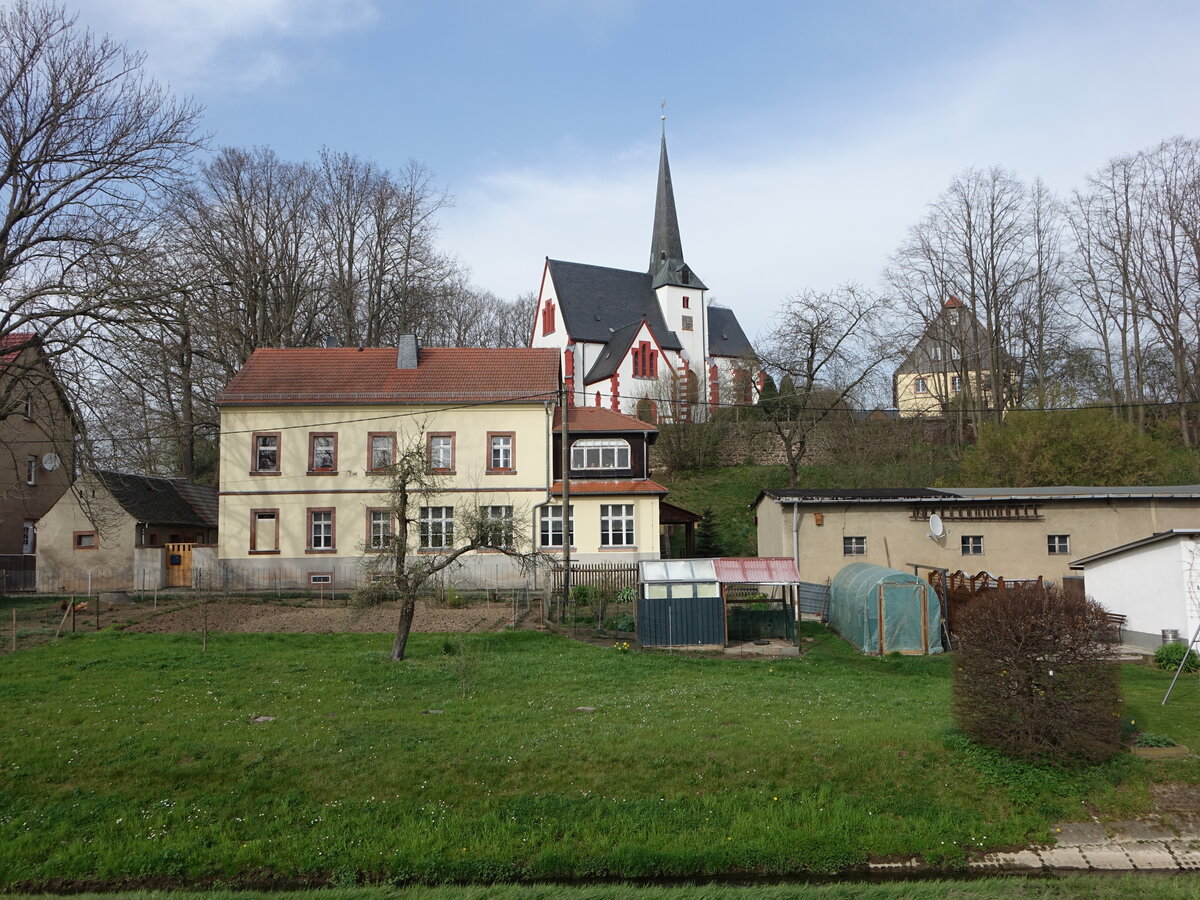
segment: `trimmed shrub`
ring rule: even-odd
[[[1173,672],[1177,670],[1187,651],[1187,645],[1179,642],[1171,642],[1163,645],[1156,649],[1154,656],[1154,661],[1157,668]],[[1182,671],[1189,673],[1197,671],[1200,667],[1200,659],[1195,652],[1191,652],[1187,654],[1187,659]]]
[[[1071,763],[1097,763],[1120,751],[1120,708],[1119,669],[1115,662],[1115,634],[1101,606],[1091,599],[1069,596],[1053,586],[1044,589],[1035,587],[995,592],[964,610],[956,629],[952,709],[957,726],[974,741],[1020,759]]]

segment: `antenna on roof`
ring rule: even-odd
[[[938,540],[945,537],[948,533],[941,516],[936,513],[932,513],[929,518],[929,533],[927,536],[932,540]]]

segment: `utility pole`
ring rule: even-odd
[[[562,494],[563,578],[563,593],[561,605],[560,624],[570,601],[571,591],[571,575],[570,571],[572,531],[571,526],[569,477],[570,468],[569,412],[571,399],[564,379],[561,391],[561,460]]]

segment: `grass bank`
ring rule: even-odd
[[[1054,821],[1135,814],[1146,807],[1148,778],[1197,781],[1196,760],[1150,764],[1123,757],[1103,767],[1068,773],[1005,762],[955,739],[948,719],[949,658],[864,658],[821,629],[809,629],[816,643],[803,659],[743,662],[600,649],[544,634],[413,635],[411,660],[391,665],[386,636],[227,635],[213,637],[203,654],[197,637],[103,633],[66,639],[0,660],[0,889],[208,883],[350,883],[361,878],[407,882],[703,876],[739,872],[778,874],[841,871],[878,857],[917,855],[953,867],[974,851],[1046,839]],[[1165,708],[1158,706],[1168,675],[1132,669],[1127,677],[1127,703],[1142,727],[1200,747],[1200,692],[1193,677]]]

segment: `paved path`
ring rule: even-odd
[[[1046,872],[1116,871],[1179,872],[1200,871],[1200,828],[1172,827],[1155,821],[1140,820],[1131,822],[1095,823],[1064,823],[1055,828],[1056,844],[1015,852],[993,852],[969,863],[969,870],[976,872],[1031,874]],[[873,864],[869,867],[873,872],[903,874],[920,872],[928,868],[922,860],[916,858],[909,861]]]

